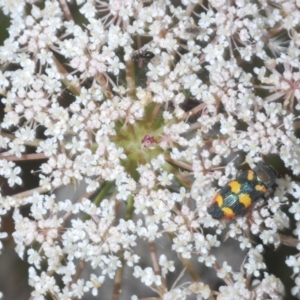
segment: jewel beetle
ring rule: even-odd
[[[277,186],[276,184],[277,172],[272,167],[258,161],[255,168],[245,171],[240,171],[237,175],[236,179],[228,182],[225,186],[221,188],[212,201],[210,205],[207,209],[207,212],[215,219],[221,220],[222,219],[231,219],[237,216],[242,215],[260,198],[265,198],[266,195],[269,189],[273,189]]]

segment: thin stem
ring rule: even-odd
[[[15,194],[10,197],[13,197],[15,199],[22,199],[26,197],[32,196],[35,193],[33,192],[41,193],[45,193],[49,192],[49,191],[41,187],[39,187],[29,190],[27,190],[23,192],[16,194]]]
[[[68,72],[61,63],[57,60],[55,56],[52,57],[52,58],[56,66],[61,74],[65,76],[62,76],[62,82],[70,92],[74,95],[80,95],[81,88],[80,85],[73,85],[75,84],[66,79],[66,77],[69,73]],[[55,51],[55,49],[52,49],[52,51]]]
[[[135,97],[135,93],[136,89],[135,80],[134,64],[132,60],[130,60],[126,62],[126,79],[128,91],[127,94],[131,99],[134,99]],[[128,20],[124,21],[123,22],[123,28],[125,32],[126,32],[129,22]]]
[[[180,183],[181,184],[186,188],[191,188],[192,184],[192,181],[185,176],[180,173],[177,168],[174,167],[168,163],[166,163],[163,165],[163,169],[164,169],[169,173],[173,173],[176,178]]]
[[[197,272],[194,268],[190,261],[190,260],[184,258],[180,255],[179,254],[179,258],[182,263],[191,277],[192,277],[193,281],[198,282],[202,282],[201,278]]]
[[[193,280],[193,281],[198,282],[202,282],[201,278],[198,274],[196,270],[194,268],[190,261],[190,260],[184,258],[180,255],[179,254],[179,258],[181,262],[184,266],[189,274]],[[169,233],[169,235],[172,241],[175,237],[175,234],[173,233]]]
[[[94,201],[94,204],[98,207],[99,205],[102,201],[107,195],[111,188],[114,186],[115,182],[113,181],[106,181],[102,186],[100,191],[97,195],[97,196]]]
[[[183,277],[185,272],[186,272],[186,268],[183,268],[183,269],[176,279],[171,288],[171,290],[175,288],[180,279]]]
[[[123,276],[124,267],[124,250],[121,250],[119,256],[120,261],[122,266],[121,267],[117,269],[114,282],[113,292],[112,296],[112,300],[118,300],[121,292],[121,288]]]
[[[44,140],[41,139],[35,139],[32,141],[23,141],[25,146],[27,146],[38,147],[40,142]],[[1,132],[1,136],[3,137],[7,137],[8,138],[12,141],[16,138],[15,135],[3,132]],[[2,152],[1,155],[3,154]]]
[[[125,218],[126,221],[131,219],[132,217],[134,206],[134,199],[132,195],[130,195],[127,200],[127,206]]]
[[[128,91],[127,94],[131,99],[134,99],[135,97],[135,93],[136,89],[135,82],[134,77],[135,79],[134,65],[133,61],[130,60],[126,62],[126,79]]]
[[[166,155],[165,156],[164,155],[165,159],[165,160],[173,164],[178,166],[179,167],[186,169],[192,172],[193,170],[192,166],[189,164],[181,161],[175,160],[173,160],[170,156]]]
[[[151,124],[152,124],[157,115],[161,108],[162,104],[158,103],[157,103],[154,108],[150,118],[148,122],[146,123],[150,125]]]
[[[300,242],[299,240],[293,237],[284,235],[279,233],[278,234],[279,238],[281,243],[284,245],[291,247],[295,247],[295,249]]]
[[[18,156],[14,155],[5,156],[4,153],[1,153],[0,155],[0,159],[4,159],[8,161],[28,161],[39,160],[46,159],[49,158],[42,153],[26,154],[20,156],[22,157],[16,157]]]
[[[229,276],[228,274],[227,276],[226,276],[223,278],[222,278],[226,283],[228,286],[233,286],[233,284],[234,284],[232,280]],[[215,270],[218,271],[221,269],[220,265],[216,262],[214,265]]]
[[[118,300],[121,292],[121,288],[123,276],[124,268],[124,249],[120,250],[119,258],[121,262],[121,267],[117,269],[114,282],[113,292],[112,296],[112,300]],[[133,210],[133,204],[134,202],[133,197],[131,194],[128,198],[127,202],[127,206],[125,218],[126,221],[132,218]]]
[[[186,8],[185,12],[186,16],[190,16],[194,10],[196,5],[197,4],[189,4]]]
[[[197,114],[199,112],[204,109],[207,105],[206,103],[202,103],[200,104],[184,114],[183,115],[181,118],[182,119],[186,119],[193,115]]]
[[[158,258],[156,250],[155,245],[153,242],[149,242],[149,246],[150,254],[153,266],[154,271],[156,275],[159,275],[162,279],[162,283],[166,291],[167,287],[167,284],[165,276],[162,276],[161,270],[159,264]]]
[[[109,86],[109,76],[104,73],[102,74],[98,73],[95,77],[95,78],[97,82],[101,87],[103,91],[103,92],[108,99],[111,99],[113,94]]]
[[[73,17],[65,0],[59,0],[61,6],[65,17],[68,21],[72,21],[73,19]]]
[[[76,283],[78,279],[79,279],[82,272],[86,263],[86,262],[82,260],[79,264],[75,275],[74,276],[73,281],[72,279],[72,283]]]

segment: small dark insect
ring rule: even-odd
[[[185,29],[186,32],[192,35],[198,35],[200,32],[200,28],[196,26],[192,26],[190,27]]]
[[[141,62],[139,61],[145,62],[149,62],[153,57],[154,59],[155,54],[150,51],[146,50],[142,52],[138,52],[132,56],[132,61],[137,62]]]

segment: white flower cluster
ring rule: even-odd
[[[264,258],[264,245],[294,247],[300,251],[300,140],[298,136],[300,101],[300,2],[292,0],[265,1],[183,0],[179,3],[169,0],[76,0],[76,7],[65,1],[24,1],[0,0],[0,10],[11,19],[7,37],[0,49],[0,92],[4,110],[0,140],[0,174],[10,187],[22,184],[22,170],[17,162],[41,159],[38,188],[10,196],[0,195],[0,216],[12,212],[15,225],[13,235],[18,255],[30,265],[28,279],[33,299],[83,299],[89,292],[95,297],[113,279],[113,297],[122,299],[123,268],[128,268],[134,280],[163,299],[186,299],[192,295],[199,299],[281,299],[285,291],[280,279],[269,273]],[[206,210],[216,193],[216,183],[220,188],[236,175],[239,156],[252,168],[261,160],[267,160],[270,153],[285,166],[285,175],[277,179],[278,188],[248,216],[243,216],[230,223],[212,219]],[[236,240],[240,248],[247,253],[240,269],[229,264],[230,260],[218,255],[217,248],[222,250],[225,230],[227,239]],[[85,194],[76,200],[57,199],[55,189],[86,182]],[[290,293],[300,298],[300,263],[297,255],[290,255],[284,263],[293,270],[295,285]],[[199,274],[202,264],[215,271],[215,280],[222,279],[223,283],[218,289],[213,282],[205,285]],[[169,272],[174,272],[178,278],[168,283]],[[20,212],[26,204],[31,212],[27,216]],[[259,237],[258,245],[253,243],[250,233]],[[140,250],[147,249],[148,261]],[[132,300],[143,295],[130,295]],[[168,241],[164,247],[160,247],[162,241]],[[0,232],[0,239],[8,235]],[[281,233],[290,231],[290,236]]]

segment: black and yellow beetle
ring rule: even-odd
[[[260,198],[264,198],[268,190],[276,187],[277,172],[270,166],[266,165],[262,162],[258,162],[255,168],[245,171],[240,171],[237,175],[236,179],[227,183],[215,196],[207,210],[208,213],[215,219],[221,220],[222,219],[231,219],[237,216],[242,215]]]

